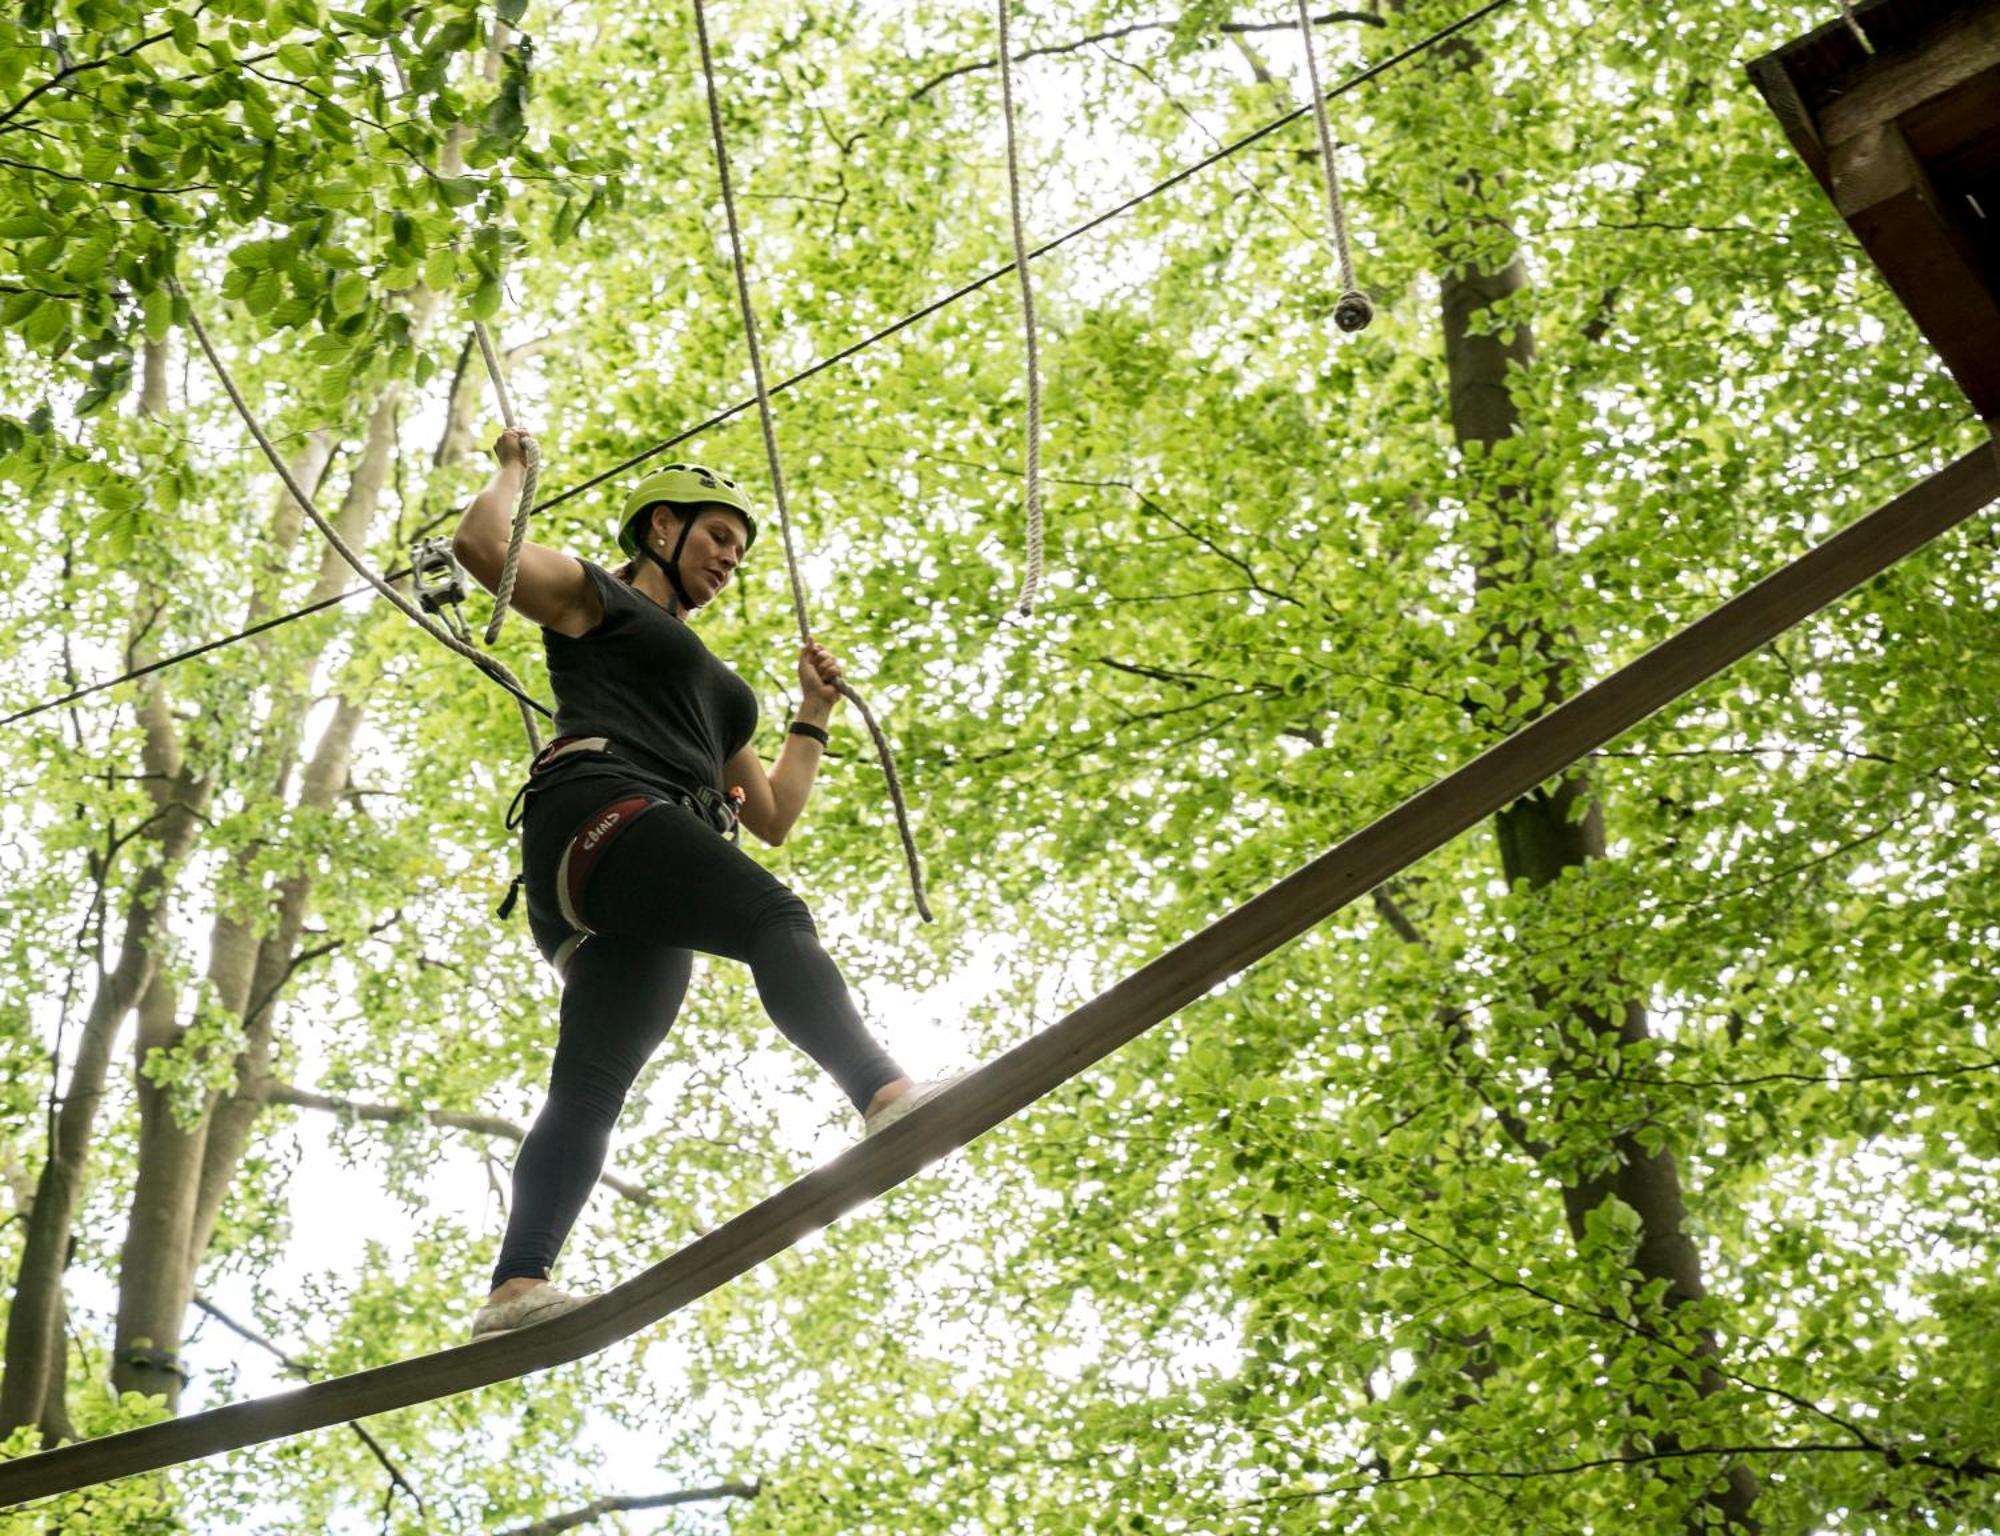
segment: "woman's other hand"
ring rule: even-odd
[[[841,664],[826,648],[815,642],[803,647],[799,657],[798,672],[804,699],[808,704],[816,704],[830,710],[839,698],[838,685],[843,675]]]

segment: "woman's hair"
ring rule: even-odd
[[[663,506],[677,518],[685,518],[698,509],[684,510],[672,502],[657,502],[646,509],[648,525],[646,532],[650,533],[650,522],[653,513]],[[621,582],[631,584],[637,573],[640,563],[638,558],[634,557],[626,561],[612,573]]]

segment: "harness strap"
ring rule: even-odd
[[[627,796],[603,806],[568,843],[559,862],[556,877],[556,896],[563,919],[574,929],[586,935],[594,931],[582,913],[583,897],[596,867],[610,847],[643,814],[662,802],[645,796]]]

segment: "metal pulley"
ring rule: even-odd
[[[449,541],[441,537],[418,540],[411,546],[410,563],[414,589],[420,605],[428,613],[440,615],[448,605],[462,604],[466,598],[464,573],[452,553]]]

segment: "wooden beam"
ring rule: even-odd
[[[2000,64],[2000,11],[1983,6],[1962,8],[1921,33],[1915,44],[1897,55],[1876,57],[1836,94],[1832,93],[1816,113],[1820,134],[1831,145],[1893,120],[1970,82]]]
[[[1948,207],[1925,166],[1910,147],[1899,123],[1889,121],[1828,146],[1827,159],[1833,201],[1916,324],[1937,346],[1959,386],[1986,417],[2000,419],[2000,300],[1985,262],[1956,210]]]
[[[1791,142],[1984,419],[2000,424],[2000,0],[1867,0],[1853,15],[1875,45],[1872,53],[1837,19],[1747,66]]]
[[[513,1334],[1,1463],[0,1507],[413,1405],[553,1367],[601,1350],[674,1313],[976,1138],[1322,920],[1933,538],[2000,497],[2000,451],[1983,446],[1866,516],[1422,792],[934,1099],[876,1138],[861,1143],[639,1275],[562,1318]]]

